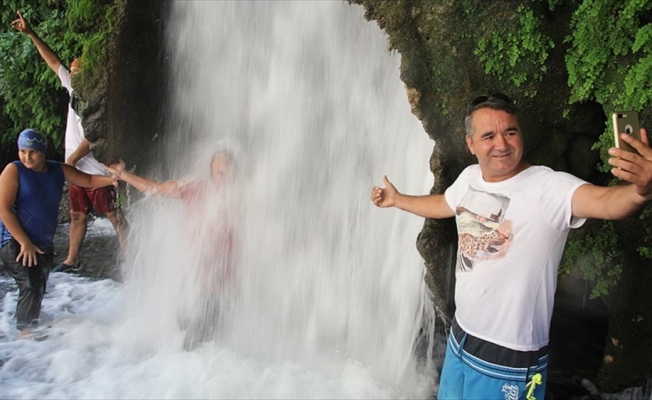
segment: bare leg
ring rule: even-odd
[[[80,212],[70,211],[71,217],[69,240],[69,250],[67,258],[63,261],[66,265],[75,265],[79,260],[79,255],[81,248],[87,229],[87,214]]]
[[[119,208],[115,210],[108,212],[106,216],[112,224],[116,232],[117,239],[123,252],[126,253],[127,245],[127,237],[129,229],[129,225],[121,209]]]
[[[209,296],[203,300],[202,305],[203,308],[201,317],[193,321],[188,328],[184,339],[183,348],[184,351],[191,351],[201,344],[214,338],[214,337],[219,331],[220,307],[219,301],[217,297]]]

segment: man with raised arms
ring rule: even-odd
[[[400,193],[387,178],[383,177],[384,187],[372,187],[371,200],[377,207],[395,207],[426,218],[440,219],[456,217],[458,235],[455,299],[456,309],[440,379],[438,399],[490,399],[523,398],[526,394],[544,399],[548,363],[547,350],[557,277],[557,271],[569,230],[581,226],[587,218],[614,220],[627,218],[640,212],[652,199],[652,153],[645,130],[641,129],[641,142],[622,133],[623,140],[633,146],[639,154],[613,148],[609,150],[612,173],[629,184],[605,187],[593,185],[567,173],[554,171],[547,167],[531,165],[523,159],[524,147],[517,109],[506,95],[496,94],[475,98],[469,106],[465,121],[467,147],[477,159],[477,164],[468,166],[443,194],[412,196]]]

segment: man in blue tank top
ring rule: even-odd
[[[37,326],[41,305],[53,259],[53,240],[57,225],[58,209],[65,181],[84,187],[103,187],[114,183],[113,176],[89,175],[69,165],[46,159],[47,141],[38,131],[29,128],[22,131],[18,139],[19,160],[8,164],[0,176],[0,258],[19,288],[19,294],[16,311],[17,327],[21,338],[29,337],[29,331]]]

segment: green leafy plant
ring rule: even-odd
[[[593,100],[602,104],[607,112],[615,110],[635,110],[639,111],[652,106],[652,26],[648,21],[652,5],[649,1],[637,0],[622,1],[584,0],[573,13],[571,24],[571,34],[565,39],[570,46],[566,56],[566,65],[568,72],[568,83],[571,90],[571,102],[579,102]],[[613,145],[611,129],[607,128],[597,147],[601,149],[606,160],[606,150]]]
[[[3,26],[9,28],[0,34],[0,47],[5,55],[0,63],[0,93],[4,103],[3,112],[13,127],[5,127],[2,133],[2,145],[14,141],[19,131],[27,127],[37,128],[50,138],[57,148],[61,145],[63,133],[63,119],[61,115],[65,109],[61,106],[66,104],[61,92],[57,89],[59,85],[57,77],[49,71],[47,65],[39,60],[35,48],[29,39],[11,28],[11,21],[16,18],[16,12],[2,14]],[[36,6],[12,7],[8,9],[21,10],[23,16],[35,25],[41,20],[46,21],[38,33],[46,38],[61,35],[63,30],[61,19],[61,12],[58,8],[50,9],[44,5]],[[63,51],[53,43],[53,51]],[[64,50],[61,56],[65,56]]]
[[[592,285],[593,289],[590,295],[592,299],[609,294],[611,288],[615,287],[621,277],[622,269],[620,262],[622,255],[618,238],[614,231],[613,223],[609,221],[602,221],[601,229],[598,229],[579,238],[571,238],[567,243],[559,271],[561,275],[569,274],[574,267],[579,267],[583,277]]]
[[[641,245],[637,249],[638,252],[643,258],[652,259],[652,207],[648,206],[638,218],[643,222],[644,231],[642,232]]]
[[[569,45],[565,60],[569,78],[568,82],[571,92],[570,102],[595,101],[602,104],[607,115],[616,110],[639,110],[643,119],[652,107],[652,25],[650,21],[651,2],[642,0],[617,1],[613,0],[586,0],[579,2],[571,18],[570,35],[564,40]],[[617,241],[608,241],[603,231],[584,244],[570,243],[566,257],[579,260],[578,249],[583,249],[590,257],[579,264],[585,277],[596,282],[595,293],[606,293],[610,284],[604,279],[612,277],[616,282],[619,275],[619,264],[611,268],[607,262],[617,261],[620,245]],[[652,212],[649,207],[638,217],[645,232],[637,243],[627,243],[636,247],[641,257],[652,259]],[[612,168],[608,161],[608,149],[614,145],[611,124],[608,120],[603,133],[592,148],[600,151],[603,162],[597,169],[608,173]],[[620,183],[615,178],[611,184]],[[604,223],[608,228],[611,223]]]
[[[0,119],[5,124],[0,135],[0,141],[4,147],[14,142],[18,132],[27,127],[37,128],[48,137],[55,152],[62,152],[67,109],[68,93],[61,86],[58,78],[41,59],[35,47],[29,38],[13,29],[10,24],[17,16],[17,10],[27,19],[34,30],[52,49],[66,65],[80,55],[84,60],[84,68],[90,69],[102,61],[106,55],[106,40],[114,28],[116,7],[125,0],[50,0],[37,2],[24,0],[3,0],[3,9],[7,10],[0,18],[3,28],[0,32],[0,49],[4,55],[0,62],[0,96],[3,104]]]
[[[545,63],[548,57],[550,48],[554,48],[554,42],[541,31],[541,16],[535,15],[534,11],[523,5],[517,7],[518,24],[503,24],[488,37],[480,37],[474,54],[484,63],[485,73],[495,75],[501,80],[509,82],[518,88],[522,87],[527,83],[535,83],[540,82],[547,70]],[[532,97],[536,96],[536,90],[533,85],[525,87],[525,95]]]
[[[622,1],[584,0],[573,14],[571,25],[572,34],[565,41],[571,44],[566,59],[572,97],[570,101],[596,100],[604,104],[627,109],[637,106],[649,105],[652,96],[649,92],[651,82],[649,78],[652,71],[652,27],[646,21],[645,15],[652,7],[652,3],[639,0]]]

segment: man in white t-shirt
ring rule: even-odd
[[[65,162],[88,174],[106,175],[107,171],[92,155],[90,142],[85,138],[80,116],[78,114],[76,108],[79,103],[71,85],[71,78],[81,67],[79,59],[75,59],[71,64],[70,71],[64,66],[58,56],[32,29],[28,23],[18,11],[18,18],[12,22],[12,26],[29,37],[35,45],[39,53],[50,68],[60,78],[62,86],[68,90],[70,98],[65,136]],[[69,249],[67,257],[52,270],[58,272],[79,270],[80,266],[79,254],[87,229],[87,218],[90,211],[94,210],[96,214],[106,216],[110,221],[115,229],[120,246],[124,249],[128,224],[121,210],[116,203],[116,189],[113,185],[100,188],[84,188],[70,183],[69,192],[71,221],[70,226]]]
[[[652,199],[652,153],[645,130],[641,129],[642,142],[624,134],[622,139],[638,150],[637,154],[614,148],[610,149],[612,174],[630,184],[605,187],[590,184],[567,173],[554,171],[547,167],[531,165],[523,159],[524,146],[517,109],[505,94],[476,97],[470,104],[465,121],[467,147],[479,163],[467,167],[443,194],[413,196],[401,194],[387,178],[383,177],[385,188],[372,187],[371,200],[377,207],[395,207],[426,218],[441,219],[455,217],[458,231],[455,300],[456,309],[440,379],[438,399],[490,399],[523,398],[528,394],[543,400],[547,376],[547,349],[556,285],[557,271],[569,230],[581,226],[587,218],[615,220],[629,217],[643,209]]]

